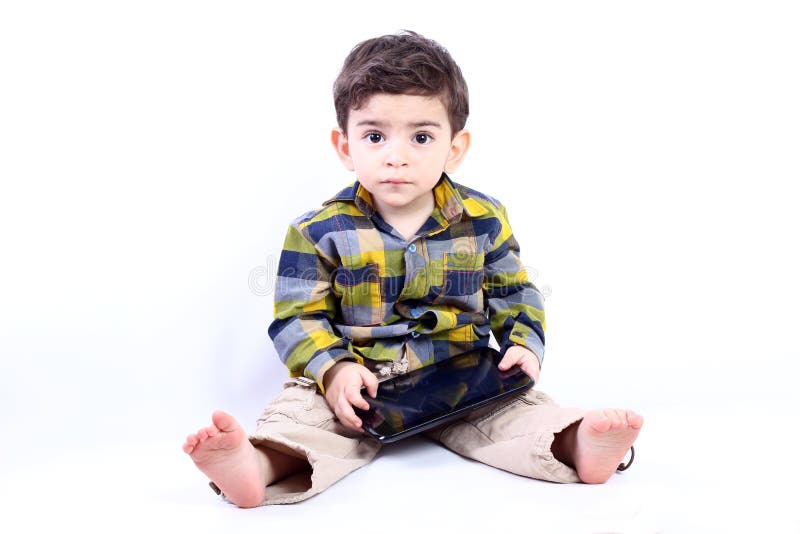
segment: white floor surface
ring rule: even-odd
[[[180,436],[148,436],[147,428],[139,428],[114,448],[79,452],[50,446],[47,454],[19,451],[18,462],[10,461],[0,493],[5,524],[15,527],[5,532],[276,532],[291,528],[298,532],[449,532],[461,527],[470,532],[507,531],[588,533],[733,532],[800,533],[796,486],[798,471],[795,395],[772,394],[765,389],[729,403],[724,411],[710,406],[695,410],[689,402],[676,402],[669,407],[643,406],[646,423],[637,445],[637,456],[631,469],[598,486],[554,484],[526,479],[460,457],[420,436],[384,448],[374,462],[342,480],[327,491],[301,504],[241,510],[217,497],[180,448]]]

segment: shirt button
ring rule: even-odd
[[[410,313],[413,318],[418,318],[421,314],[420,310],[415,308],[413,309],[411,309]]]
[[[407,250],[411,253],[415,253],[416,251],[416,245],[412,243],[407,248]]]

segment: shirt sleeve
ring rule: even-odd
[[[303,232],[299,223],[295,222],[289,228],[279,262],[275,288],[274,319],[268,330],[277,352],[292,377],[303,375],[314,380],[324,394],[323,378],[325,373],[336,363],[343,360],[350,360],[363,364],[363,359],[354,352],[350,341],[336,334],[331,322],[336,315],[339,303],[332,291],[331,282],[335,267],[330,258],[324,257],[309,237]]]
[[[499,231],[485,257],[484,264],[484,281],[483,288],[486,295],[491,329],[503,353],[512,345],[522,345],[535,353],[541,366],[544,355],[544,336],[545,322],[542,296],[538,289],[530,282],[520,258],[519,246],[512,233],[507,217],[506,209],[501,205],[499,209]]]

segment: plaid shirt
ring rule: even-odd
[[[444,174],[433,190],[436,205],[430,217],[409,241],[388,225],[374,209],[370,194],[356,181],[318,209],[302,215],[290,225],[281,255],[276,284],[274,320],[268,329],[276,350],[293,378],[302,375],[314,380],[324,393],[323,375],[340,360],[354,360],[383,375],[406,372],[488,344],[490,329],[503,351],[513,343],[528,347],[542,360],[544,352],[544,314],[541,294],[529,280],[519,258],[519,249],[508,222],[505,208],[495,199],[454,183]]]

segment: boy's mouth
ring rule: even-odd
[[[382,183],[384,183],[394,185],[408,184],[410,182],[406,180],[394,178],[390,178],[390,179],[383,180]]]

